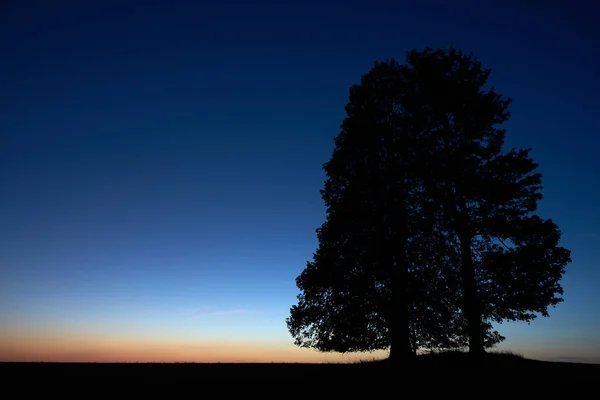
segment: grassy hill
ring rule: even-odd
[[[455,352],[421,355],[408,365],[395,365],[387,360],[340,364],[258,363],[254,364],[202,363],[124,363],[120,364],[98,363],[0,363],[0,377],[18,379],[50,379],[54,380],[69,379],[83,380],[87,379],[108,381],[122,379],[127,381],[138,380],[161,382],[181,380],[199,381],[206,380],[226,380],[230,381],[249,380],[302,380],[308,382],[334,383],[340,380],[357,383],[375,380],[382,382],[403,376],[450,378],[467,375],[509,379],[514,385],[542,379],[559,378],[564,382],[600,380],[600,364],[586,364],[538,361],[511,354],[489,353],[481,359],[474,360],[465,353]]]

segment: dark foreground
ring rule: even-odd
[[[495,393],[510,393],[517,394],[548,392],[574,395],[585,387],[595,391],[600,380],[600,364],[582,364],[534,361],[510,355],[489,355],[479,360],[472,360],[463,354],[418,356],[410,365],[395,365],[385,361],[350,364],[261,364],[143,363],[121,364],[95,363],[0,363],[0,376],[5,383],[40,382],[90,384],[113,385],[147,383],[157,384],[183,382],[196,383],[216,381],[238,382],[243,381],[264,382],[295,381],[304,387],[316,384],[339,389],[393,385],[413,385],[427,383],[423,390],[432,392],[477,391],[484,387]],[[460,389],[460,383],[467,379],[475,385]],[[236,390],[235,384],[229,389]]]

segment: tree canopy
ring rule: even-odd
[[[393,59],[377,62],[350,91],[346,112],[331,158],[323,166],[326,178],[321,194],[326,206],[326,220],[317,231],[319,246],[296,281],[300,294],[286,322],[297,346],[340,352],[390,349],[390,358],[408,358],[421,348],[451,349],[467,346],[476,354],[504,339],[498,332],[492,331],[492,323],[513,320],[530,321],[539,315],[548,316],[547,308],[562,301],[561,278],[570,259],[570,252],[559,245],[561,233],[554,221],[536,215],[538,201],[542,199],[541,175],[527,148],[503,150],[506,131],[500,127],[508,120],[510,101],[486,85],[490,74],[473,55],[453,48],[410,50],[403,65]]]

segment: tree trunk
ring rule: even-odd
[[[469,354],[476,356],[484,354],[484,334],[482,324],[482,318],[477,291],[477,285],[471,247],[472,243],[471,221],[468,214],[469,210],[462,194],[456,187],[456,181],[460,181],[460,158],[458,162],[452,159],[452,150],[448,141],[444,142],[445,153],[447,157],[446,164],[446,176],[445,189],[449,210],[449,214],[453,220],[454,228],[460,243],[461,263],[461,284],[463,291],[463,309],[466,318],[469,342]]]
[[[484,353],[484,342],[482,333],[481,315],[479,311],[479,307],[477,289],[471,251],[470,242],[460,237],[461,244],[462,278],[464,309],[467,320],[467,325],[469,341],[469,352],[474,355],[479,355]]]
[[[399,170],[396,165],[396,143],[388,137],[386,137],[387,144],[391,150],[383,152],[384,178],[384,210],[387,238],[385,245],[391,262],[390,282],[391,294],[389,329],[390,348],[389,359],[394,362],[405,362],[411,360],[414,354],[411,342],[411,331],[409,310],[407,254],[408,234],[406,207],[406,171],[402,166]]]
[[[469,353],[476,356],[484,354],[484,335],[478,295],[477,290],[477,285],[471,247],[472,243],[472,239],[469,227],[468,215],[466,215],[466,206],[461,198],[459,212],[460,218],[457,231],[460,243],[461,251],[461,274],[463,293],[463,305],[466,318],[469,341]]]
[[[411,341],[410,317],[408,307],[407,277],[406,260],[405,254],[406,250],[406,240],[402,237],[395,248],[397,256],[394,257],[394,263],[391,276],[392,302],[390,333],[390,350],[389,359],[395,362],[401,362],[411,360],[415,354]]]
[[[389,359],[395,362],[401,362],[410,361],[415,354],[412,347],[410,339],[410,332],[409,321],[407,313],[403,303],[399,299],[394,299],[396,306],[392,317],[390,329],[390,348]],[[392,296],[396,298],[401,296]]]

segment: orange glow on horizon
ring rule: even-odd
[[[291,341],[259,339],[253,340],[239,340],[220,338],[208,338],[188,339],[180,337],[160,337],[156,335],[140,337],[121,335],[78,333],[67,334],[47,331],[38,334],[28,329],[8,328],[0,331],[0,362],[120,362],[129,363],[144,362],[187,363],[343,363],[387,357],[387,352],[341,354],[337,353],[323,353],[294,346]],[[600,355],[596,352],[590,352],[586,346],[567,345],[555,346],[551,349],[545,348],[528,343],[515,343],[511,346],[503,345],[495,350],[506,350],[534,359],[550,361],[600,362]]]
[[[373,354],[343,355],[335,353],[322,353],[311,350],[298,348],[292,344],[271,344],[263,342],[234,342],[217,340],[191,343],[172,340],[141,340],[110,338],[68,338],[26,335],[18,336],[10,336],[2,335],[0,339],[0,361],[27,362],[165,362],[236,363],[288,362],[293,363],[353,362],[383,356]]]
[[[266,341],[240,341],[213,339],[206,339],[193,341],[167,338],[147,338],[85,337],[67,337],[54,334],[39,334],[11,332],[0,332],[0,362],[49,362],[150,363],[154,362],[161,363],[291,363],[345,363],[387,357],[387,352],[341,354],[337,353],[321,353],[313,350],[298,348],[291,343]],[[569,361],[598,363],[600,359],[597,353],[591,354],[586,349],[569,346],[551,350],[532,347],[526,349],[517,347],[512,349],[516,354],[521,354],[528,358],[550,361]],[[571,356],[564,360],[566,354]]]

